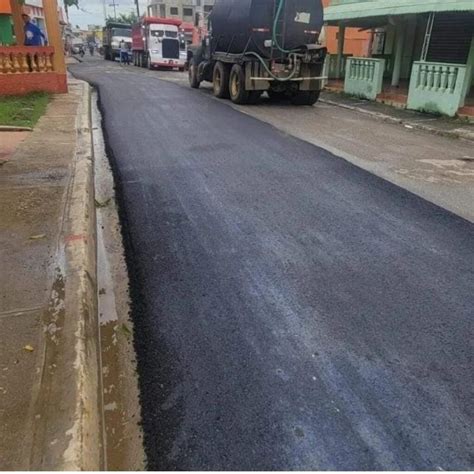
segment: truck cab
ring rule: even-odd
[[[180,53],[180,40],[178,28],[181,22],[179,20],[149,17],[145,17],[141,22],[133,27],[133,63],[138,66],[147,67],[151,69],[156,67],[184,69],[185,60]]]
[[[149,38],[148,42],[150,59],[153,66],[168,67],[181,67],[184,65],[180,63],[180,47],[178,27],[176,25],[162,24],[151,24],[149,28]]]
[[[127,46],[131,50],[132,42],[132,32],[131,25],[118,23],[108,23],[103,31],[103,43],[104,59],[109,60],[114,60],[120,57],[120,44],[123,39]]]

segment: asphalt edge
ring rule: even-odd
[[[136,322],[142,318],[148,311],[144,289],[142,285],[143,279],[133,257],[136,253],[130,230],[130,220],[126,210],[126,200],[124,190],[124,180],[116,160],[106,124],[108,115],[103,104],[100,84],[90,80],[90,85],[94,88],[97,94],[97,106],[102,118],[101,124],[104,141],[105,153],[108,159],[113,178],[117,208],[124,251],[125,261],[129,278],[130,312],[130,317],[134,325],[133,338],[133,346],[136,356],[138,392],[140,407],[141,425],[143,436],[143,448],[145,456],[144,465],[146,470],[158,470],[150,461],[151,454],[149,448],[152,439],[147,430],[147,420],[144,416],[143,406],[146,402],[143,395],[147,385],[147,380],[139,368],[146,364],[147,357],[152,348],[144,347],[140,342],[145,334],[141,333],[142,329]]]
[[[415,129],[426,131],[438,135],[452,138],[469,140],[470,141],[474,141],[474,134],[472,134],[463,130],[441,130],[430,126],[404,119],[393,117],[384,113],[371,111],[363,108],[342,103],[328,99],[320,98],[319,102],[330,105],[339,107],[350,110],[356,111],[384,121],[399,124],[406,125]]]
[[[104,467],[104,448],[101,397],[101,378],[99,372],[99,333],[97,303],[97,248],[94,179],[94,158],[91,121],[91,88],[85,81],[69,80],[70,91],[76,90],[80,97],[76,118],[76,145],[69,184],[65,198],[65,207],[58,251],[61,264],[58,269],[57,288],[53,290],[50,306],[56,306],[59,317],[60,332],[55,338],[47,334],[43,372],[36,408],[41,417],[35,422],[34,443],[30,464],[32,470],[98,470]]]

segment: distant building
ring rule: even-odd
[[[103,27],[99,25],[88,25],[87,30],[87,35],[88,41],[92,41],[99,45],[101,45],[103,41]]]
[[[202,8],[205,14],[210,13],[214,4],[214,0],[148,0],[147,12],[149,16],[153,16],[180,19],[184,22],[189,23],[194,23],[196,13]]]

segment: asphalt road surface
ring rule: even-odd
[[[136,69],[96,62],[70,67],[75,75],[98,85],[105,123],[105,130],[118,187],[132,285],[133,311],[146,452],[150,469],[182,470],[325,469],[470,469],[474,467],[473,275],[473,225],[319,148],[282,133],[206,94],[164,81]]]

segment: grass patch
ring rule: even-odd
[[[41,116],[43,115],[50,99],[50,94],[39,92],[35,92],[24,96],[0,96],[0,125],[19,126],[33,127]]]

